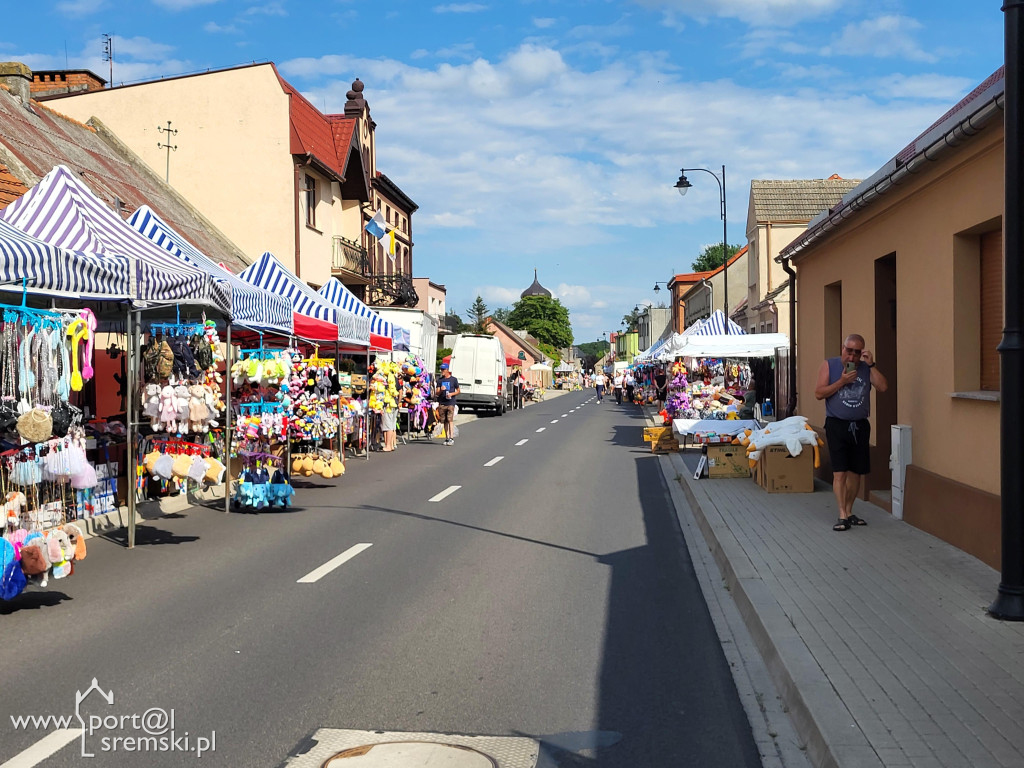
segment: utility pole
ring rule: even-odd
[[[165,148],[167,157],[166,163],[165,182],[169,184],[169,157],[172,150],[176,151],[177,145],[171,145],[169,142],[170,138],[177,135],[178,131],[171,128],[172,122],[168,119],[166,129],[158,125],[157,130],[167,134],[168,143],[164,143],[158,142],[158,148]]]
[[[104,33],[104,61],[110,62],[108,87],[113,88],[113,71],[114,49],[114,41],[113,36]]]

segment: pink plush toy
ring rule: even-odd
[[[176,397],[174,387],[168,385],[163,387],[160,394],[160,405],[159,418],[163,428],[169,432],[173,432],[177,431],[177,424],[178,406]]]

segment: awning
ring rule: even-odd
[[[229,272],[197,249],[182,236],[172,228],[147,205],[143,205],[127,220],[127,224],[164,249],[183,260],[209,272],[215,282],[225,284],[231,294],[233,321],[253,329],[291,335],[293,331],[292,303],[286,297],[258,287]]]
[[[332,305],[361,318],[365,318],[369,322],[368,338],[369,345],[374,349],[381,351],[390,351],[394,348],[394,326],[361,301],[338,280],[332,277],[317,292]]]
[[[285,297],[292,302],[294,331],[296,335],[304,339],[324,342],[351,341],[342,337],[338,322],[341,311],[328,303],[310,287],[289,271],[270,252],[265,252],[257,261],[242,272],[239,277],[246,282]]]
[[[52,245],[27,235],[0,218],[0,283],[25,284],[28,291],[77,298],[97,298],[122,300],[130,298],[132,265],[127,257],[99,255],[69,250]]]
[[[706,319],[705,319],[697,329],[693,331],[694,335],[722,335],[726,334],[726,319],[724,313],[720,310],[716,310]],[[730,319],[728,320],[729,334],[745,334],[746,332],[740,326]]]
[[[193,265],[185,264],[130,227],[65,166],[59,164],[35,186],[0,212],[0,217],[18,229],[45,242],[62,248],[129,260],[134,266],[134,284],[130,289],[133,297],[143,301],[163,303],[197,303],[211,305],[230,315],[231,307],[230,291],[213,283],[208,273]]]
[[[676,356],[684,357],[719,358],[772,356],[778,348],[788,347],[789,341],[785,334],[778,333],[764,334],[737,334],[703,335],[695,334],[687,338],[684,343],[674,351]]]

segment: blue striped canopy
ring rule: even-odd
[[[364,318],[358,318],[353,314],[333,305],[282,265],[272,253],[266,251],[257,261],[242,272],[239,277],[251,284],[286,297],[292,302],[294,312],[338,325],[339,341],[363,347],[369,346],[369,322]]]
[[[134,212],[126,223],[161,247],[186,262],[194,265],[210,273],[215,283],[224,285],[231,294],[232,320],[250,328],[289,335],[293,334],[292,304],[287,297],[257,287],[229,272],[196,248],[170,226],[147,205],[143,205]]]
[[[726,334],[726,319],[722,310],[715,310],[693,333],[693,335],[701,336],[712,335],[721,335]],[[746,332],[737,324],[733,320],[728,320],[729,334],[745,334]]]
[[[403,327],[395,325],[393,329],[393,350],[409,352],[411,341],[411,332]]]
[[[383,318],[361,301],[338,280],[332,277],[317,292],[333,305],[360,317],[368,319],[369,324],[368,333],[394,339],[394,325]]]
[[[134,265],[133,297],[147,302],[190,303],[208,304],[230,314],[230,292],[212,289],[210,276],[199,268],[182,262],[130,227],[101,200],[65,166],[57,165],[35,186],[0,212],[0,217],[24,232],[47,243],[63,248],[130,260]]]
[[[0,282],[21,284],[24,279],[27,290],[78,298],[131,299],[131,264],[127,258],[115,256],[104,256],[59,248],[27,235],[0,218]]]

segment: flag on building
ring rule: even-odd
[[[391,260],[394,260],[396,251],[395,238],[395,230],[392,228],[385,234],[378,239],[378,241]]]
[[[385,220],[380,211],[377,211],[370,221],[365,226],[365,230],[371,234],[375,238],[380,239],[386,235],[387,227]]]

